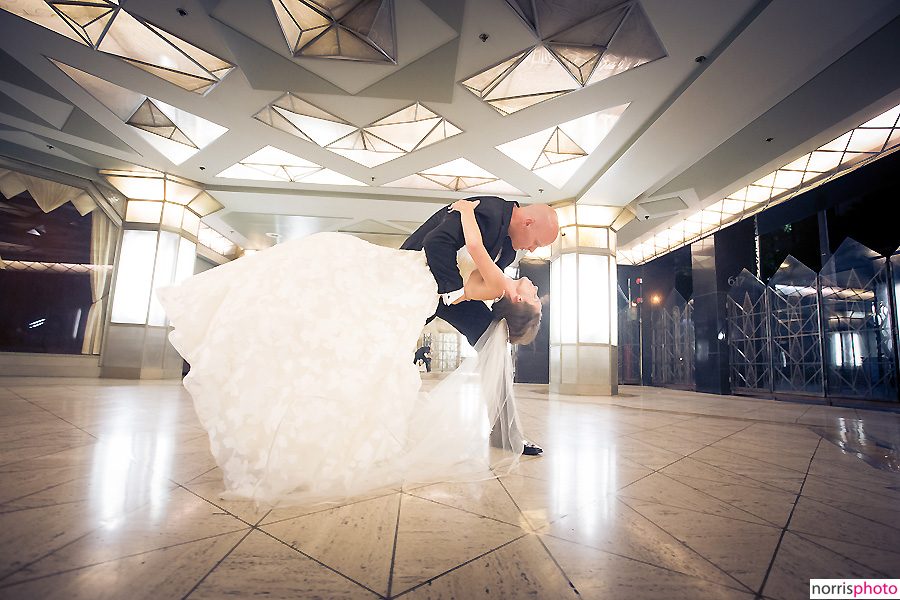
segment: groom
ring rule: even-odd
[[[481,301],[464,301],[453,304],[463,293],[463,281],[457,265],[457,251],[466,245],[459,212],[449,212],[445,206],[436,212],[405,241],[401,248],[407,250],[424,250],[429,267],[435,278],[441,298],[435,315],[445,320],[465,336],[473,347],[493,320],[491,310]],[[518,250],[532,251],[538,247],[550,245],[559,233],[558,219],[555,211],[546,204],[534,204],[522,207],[516,202],[493,196],[481,196],[467,199],[480,201],[474,212],[486,250],[502,270],[512,263]]]
[[[463,280],[457,264],[457,251],[466,244],[459,213],[444,207],[436,212],[405,241],[401,248],[407,250],[424,250],[429,267],[436,280],[441,298],[434,316],[442,318],[464,335],[473,347],[493,320],[492,310],[482,301],[472,300],[452,303],[463,295]],[[556,211],[544,204],[536,204],[520,207],[518,203],[491,196],[481,196],[467,199],[481,201],[474,211],[485,248],[501,270],[512,264],[518,250],[534,250],[538,247],[550,245],[560,232]],[[537,455],[543,451],[540,447],[526,441],[524,455]]]

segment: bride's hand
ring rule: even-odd
[[[469,200],[463,199],[455,202],[447,209],[450,211],[456,211],[462,213],[467,211],[473,213],[476,207],[480,204],[480,200]]]

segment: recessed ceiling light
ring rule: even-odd
[[[273,232],[267,232],[265,235],[272,238],[276,238],[276,239],[281,237],[281,234],[280,234]]]

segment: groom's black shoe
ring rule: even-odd
[[[541,447],[529,442],[525,441],[524,446],[523,455],[531,456],[535,456],[540,454],[544,451]]]

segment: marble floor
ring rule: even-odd
[[[475,484],[439,484],[369,495],[336,507],[258,510],[250,503],[219,500],[221,478],[185,390],[177,383],[63,379],[0,378],[0,598],[120,599],[319,598],[477,599],[482,598],[807,599],[809,578],[900,578],[900,414],[626,386],[614,397],[560,396],[539,385],[516,385],[527,435],[547,450],[543,456],[525,459],[514,474]]]

